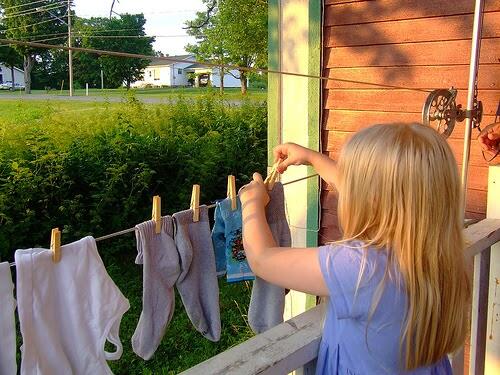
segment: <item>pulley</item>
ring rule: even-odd
[[[449,89],[441,89],[433,90],[428,96],[424,104],[422,111],[422,123],[435,129],[446,138],[450,136],[454,129],[456,122],[461,122],[467,118],[472,118],[474,127],[479,128],[482,117],[483,110],[481,101],[474,100],[474,110],[463,110],[461,105],[456,104],[457,89],[451,88]]]

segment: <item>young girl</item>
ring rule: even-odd
[[[253,181],[241,190],[240,196],[243,208],[243,237],[247,258],[255,274],[276,285],[320,296],[329,296],[327,313],[318,357],[317,374],[381,374],[452,374],[447,356],[463,344],[467,328],[467,315],[470,292],[469,279],[463,254],[461,191],[455,160],[447,143],[433,129],[420,125],[391,124],[374,126],[356,133],[342,149],[338,163],[321,154],[294,144],[283,144],[274,149],[276,161],[280,161],[278,170],[282,174],[290,165],[312,165],[324,180],[338,188],[338,218],[343,234],[342,240],[320,248],[277,248],[265,218],[265,207],[269,199],[260,174],[255,174]]]

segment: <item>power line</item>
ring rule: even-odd
[[[330,81],[361,84],[381,87],[422,92],[430,92],[430,90],[415,88],[411,88],[380,83],[353,80],[298,73],[269,69],[254,68],[229,64],[219,64],[203,61],[192,61],[193,65],[195,63],[209,67],[219,68],[222,67],[229,70],[236,70],[248,72],[276,74],[306,78],[317,79],[324,81]],[[28,46],[37,48],[54,49],[60,49],[68,51],[75,51],[95,54],[99,55],[129,58],[135,58],[151,60],[161,60],[180,63],[187,61],[179,58],[163,56],[155,56],[123,52],[111,51],[94,49],[77,47],[57,46],[46,44],[8,39],[0,39],[0,43]]]
[[[39,0],[29,3],[16,5],[4,8],[3,11],[16,8],[31,5],[37,3],[45,2],[47,0]]]
[[[185,37],[189,37],[189,35],[185,34],[181,34],[183,35],[146,35],[142,36],[138,35],[76,35],[80,37],[81,37],[101,39],[111,39],[130,38],[128,39],[135,38],[164,38]],[[72,36],[75,37],[77,36]]]
[[[73,38],[82,37],[82,38],[109,39],[132,38],[165,38],[186,37],[191,36],[187,34],[171,35],[101,35],[87,34],[83,34],[83,32],[73,32],[72,35]],[[35,37],[41,37],[62,36],[66,36],[69,34],[67,33],[61,33],[43,34],[32,36],[21,37],[18,39],[29,39]],[[119,31],[117,30],[109,30],[112,31]]]
[[[67,36],[68,34],[66,31],[65,33],[61,33],[43,34],[39,34],[31,36],[21,37],[18,39],[26,39],[43,37],[60,36]]]
[[[27,25],[25,25],[13,28],[9,28],[8,30],[5,31],[11,31],[18,30],[34,26],[42,24],[47,23],[54,21],[58,19],[58,17],[54,17],[52,18],[35,23]]]
[[[65,1],[61,0],[57,2],[33,7],[34,8],[25,9],[16,11],[12,13],[6,15],[2,18],[8,18],[19,15],[23,15],[28,12],[37,10],[41,10],[47,8],[53,7],[59,4],[65,3],[63,2]]]
[[[51,38],[47,38],[34,41],[32,42],[39,43],[44,42],[52,40],[61,39],[61,37],[53,37]],[[2,44],[1,46],[0,44],[0,48],[3,47],[12,47],[12,45],[10,44]]]
[[[184,10],[176,10],[166,11],[152,12],[134,11],[130,11],[118,13],[116,13],[120,15],[129,14],[135,14],[152,15],[171,14],[186,13],[199,12],[203,12],[200,10],[192,9],[190,10],[186,9]],[[76,16],[84,18],[88,17],[103,18],[109,18],[109,16],[98,16],[91,14],[81,14]]]
[[[66,7],[66,5],[62,3],[58,4],[60,5],[52,4],[49,5],[51,6],[43,9],[36,8],[35,10],[31,9],[27,12],[23,12],[9,15],[7,15],[1,18],[3,20],[12,18],[16,17],[20,17],[34,14],[39,13],[48,12],[59,8]]]
[[[116,30],[110,29],[104,29],[106,30],[93,31],[96,33],[101,33],[107,32],[105,33],[113,32],[132,31],[143,31],[140,29],[114,29]],[[39,36],[37,33],[36,37],[54,36],[59,35],[68,35],[66,31],[62,33],[40,34]],[[85,31],[77,31],[73,33],[85,33]],[[9,30],[3,30],[5,31],[0,31],[0,33],[4,33]],[[30,37],[26,37],[22,39],[29,38]],[[26,26],[31,26],[29,25],[28,25]]]

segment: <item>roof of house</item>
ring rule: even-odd
[[[19,72],[24,73],[24,71],[23,70],[16,67],[14,67],[14,71],[15,70]],[[1,66],[5,67],[5,69],[9,69],[11,68],[6,65],[2,63],[0,63],[0,67]]]
[[[150,61],[150,62],[148,66],[166,66],[171,65],[177,63],[175,62],[171,62],[167,60],[160,58],[155,58]],[[175,59],[182,60],[186,60],[187,62],[195,56],[188,54],[186,55],[165,56],[165,57]]]
[[[199,63],[194,63],[186,67],[184,68],[186,69],[203,68],[208,68],[207,66]]]

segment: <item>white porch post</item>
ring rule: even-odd
[[[485,365],[485,375],[495,375],[500,374],[500,243],[491,247],[489,291],[488,302]],[[500,219],[500,165],[489,167],[487,209],[487,217],[490,218]]]

